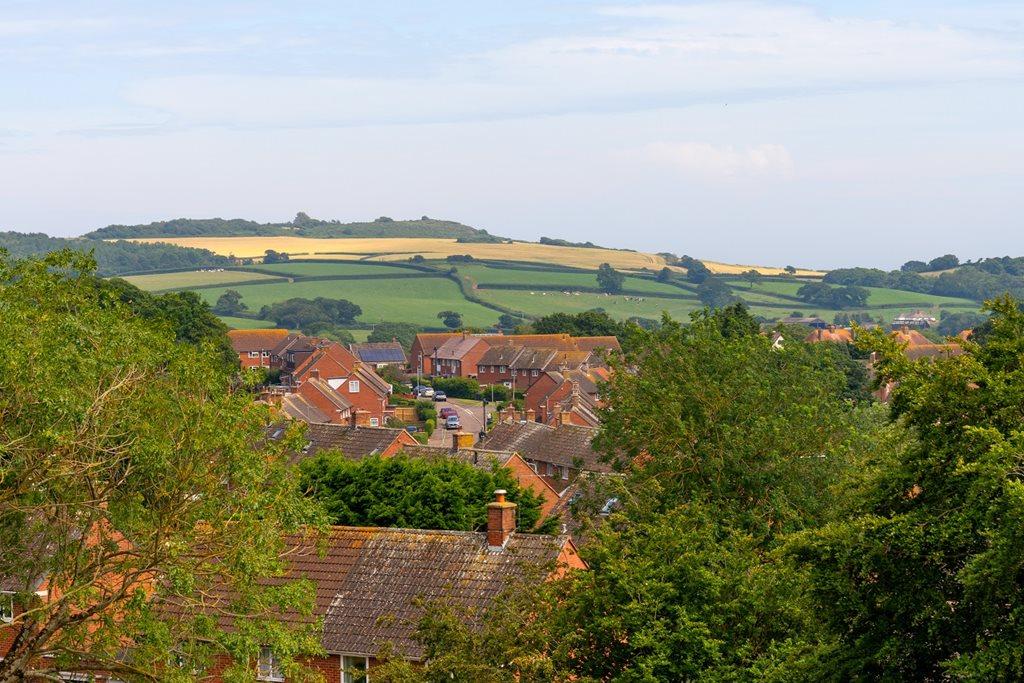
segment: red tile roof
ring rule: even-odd
[[[255,330],[230,330],[227,334],[236,353],[247,353],[253,351],[273,350],[282,340],[289,336],[289,331],[285,329],[257,329]]]

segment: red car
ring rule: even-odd
[[[457,415],[455,409],[451,407],[442,407],[438,413],[439,417],[443,419],[447,419],[448,417]]]

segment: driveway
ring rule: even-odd
[[[474,435],[474,443],[478,438],[479,433],[483,428],[483,408],[480,402],[473,402],[457,399],[456,401],[436,402],[435,406],[439,412],[444,407],[452,407],[458,415],[462,426],[461,431],[470,433]],[[437,428],[429,440],[429,445],[451,447],[453,435],[457,430],[448,430],[444,428],[443,422],[439,416]]]

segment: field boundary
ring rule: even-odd
[[[642,290],[635,290],[625,289],[615,293],[608,293],[598,287],[581,286],[537,285],[511,283],[476,283],[476,289],[481,290],[536,291],[577,292],[592,294],[610,294],[614,296],[622,295],[627,296],[634,296],[640,298],[652,298],[690,300],[697,300],[699,297],[662,292],[650,292]]]

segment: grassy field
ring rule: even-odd
[[[381,264],[342,262],[337,263],[297,262],[290,262],[286,263],[264,264],[250,267],[265,271],[270,271],[286,276],[350,276],[373,275],[417,274],[416,270]]]
[[[417,253],[428,259],[443,259],[450,255],[468,254],[480,259],[505,260],[562,265],[594,269],[606,262],[622,270],[659,269],[665,266],[664,258],[658,255],[632,251],[577,247],[566,247],[523,242],[507,244],[481,243],[459,243],[454,239],[426,238],[310,238],[286,236],[232,237],[150,238],[135,240],[142,242],[163,242],[183,246],[207,249],[215,253],[243,258],[262,257],[267,249],[291,254],[348,260],[362,256],[375,261],[402,261]],[[739,273],[754,267],[766,274],[777,274],[783,271],[777,267],[750,266],[705,262],[713,272]],[[814,275],[816,271],[800,271],[800,274]]]
[[[965,299],[881,288],[867,287],[870,294],[868,300],[868,306],[877,306],[920,303],[933,306],[978,308],[976,303]],[[781,294],[795,296],[797,292],[804,283],[779,280],[763,280],[756,283],[751,291],[747,283],[735,281],[730,282],[736,292],[742,296],[752,292],[759,295]]]
[[[473,326],[492,326],[500,314],[496,311],[466,300],[455,283],[443,278],[423,278],[417,279],[376,280],[307,281],[231,287],[242,295],[242,301],[253,311],[257,311],[263,306],[295,297],[347,299],[359,305],[364,313],[358,317],[359,322],[368,323],[387,321],[407,322],[423,326],[440,327],[436,314],[444,310],[455,310],[461,313],[466,324]],[[204,299],[212,304],[227,289],[218,287],[196,290]]]
[[[243,272],[231,270],[219,270],[217,271],[193,271],[130,276],[124,277],[125,280],[146,291],[154,291],[213,285],[247,281],[272,280],[272,276],[251,272]]]
[[[229,328],[236,329],[262,329],[276,327],[272,321],[256,320],[247,318],[241,318],[229,316],[218,316]]]
[[[623,295],[610,295],[586,293],[566,294],[559,292],[496,290],[477,290],[477,295],[483,300],[506,306],[533,316],[540,316],[559,311],[577,313],[596,308],[602,308],[610,315],[619,319],[625,319],[636,316],[656,319],[661,317],[662,311],[667,311],[675,318],[686,319],[690,312],[701,307],[699,302],[690,300],[647,298],[643,301],[627,300]]]
[[[561,286],[569,289],[575,287],[597,287],[596,272],[563,272],[504,268],[473,264],[459,264],[457,268],[460,275],[469,277],[476,283],[481,285],[492,284],[516,284],[527,283],[540,286]],[[654,293],[662,293],[674,295],[684,295],[688,293],[676,287],[651,280],[626,276],[623,289]]]

